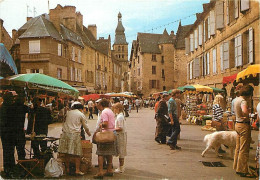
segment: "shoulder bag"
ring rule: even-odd
[[[108,131],[100,132],[100,131],[96,133],[94,137],[94,141],[97,143],[103,144],[106,143],[113,143],[115,141],[116,137],[114,133],[112,132],[114,131]]]

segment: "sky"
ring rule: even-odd
[[[53,9],[59,4],[63,6],[68,5],[76,6],[76,11],[80,11],[83,16],[83,23],[86,27],[90,24],[97,24],[97,36],[106,38],[110,35],[113,43],[118,20],[117,16],[120,11],[122,15],[122,22],[125,29],[126,39],[129,44],[129,50],[131,47],[132,41],[137,39],[137,32],[158,33],[162,34],[165,28],[166,28],[169,34],[173,30],[176,34],[180,19],[183,26],[184,25],[191,24],[196,20],[196,13],[199,13],[203,11],[203,3],[207,3],[211,0],[49,0],[49,8]],[[0,18],[4,20],[4,26],[11,36],[12,29],[19,29],[22,25],[26,23],[26,16],[34,17],[44,13],[48,13],[48,0],[0,0]]]

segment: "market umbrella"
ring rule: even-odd
[[[37,73],[32,73],[28,74],[20,74],[8,77],[6,80],[9,81],[10,84],[16,86],[26,86],[30,89],[43,89],[47,91],[58,92],[67,94],[75,96],[78,95],[79,91],[66,83],[57,79],[43,74]]]
[[[260,68],[260,64],[254,64],[249,66],[245,69],[237,74],[236,80],[236,84],[237,83],[243,82],[254,83],[254,85],[259,85],[259,80]]]
[[[209,87],[213,89],[213,92],[217,92],[216,93],[220,92],[224,92],[224,90],[222,89],[211,87]]]
[[[179,90],[189,92],[203,92],[212,93],[213,91],[214,90],[210,87],[197,84],[195,85],[189,85],[181,87],[178,87]],[[170,93],[173,91],[171,90],[169,91],[167,92]]]
[[[0,75],[4,77],[16,74],[18,74],[17,68],[14,61],[12,57],[8,51],[5,47],[3,43],[0,43]]]

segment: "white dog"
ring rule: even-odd
[[[211,134],[206,135],[204,138],[204,142],[206,142],[206,149],[202,152],[201,156],[204,157],[204,154],[210,149],[215,149],[215,152],[217,156],[221,157],[222,155],[219,154],[218,151],[221,145],[222,144],[223,144],[229,147],[231,155],[231,158],[233,158],[234,152],[234,150],[236,146],[236,142],[237,132],[235,131],[219,131]]]

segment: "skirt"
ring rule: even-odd
[[[81,138],[80,133],[69,133],[63,132],[61,135],[59,143],[58,151],[59,153],[63,153],[72,155],[76,155],[81,156],[83,155],[81,142]]]
[[[115,155],[120,157],[118,158],[124,158],[127,154],[127,149],[126,151],[127,145],[127,133],[125,132],[117,132],[116,150],[117,154]]]
[[[97,149],[96,154],[100,156],[104,156],[109,155],[115,156],[117,154],[116,149],[116,141],[112,142],[114,143],[106,143],[102,144],[104,143],[100,144],[102,143],[97,143]],[[115,135],[117,134],[114,131]]]

